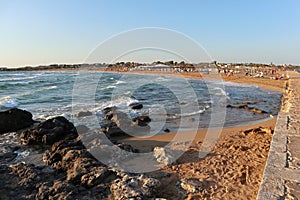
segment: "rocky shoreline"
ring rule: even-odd
[[[222,177],[235,182],[234,176],[230,175],[232,166],[233,174],[236,169],[241,176],[236,177],[237,186],[242,188],[248,184],[259,184],[258,175],[254,173],[255,165],[259,169],[263,167],[265,161],[272,132],[270,128],[261,128],[251,129],[232,136],[228,136],[203,160],[199,160],[197,155],[201,145],[199,141],[190,146],[184,154],[175,163],[171,153],[159,145],[152,148],[153,158],[157,164],[165,166],[159,170],[148,173],[129,173],[117,167],[108,166],[97,159],[90,153],[86,147],[87,142],[98,147],[104,152],[101,156],[108,156],[102,139],[109,138],[113,145],[119,149],[134,153],[144,151],[118,139],[129,135],[123,135],[110,126],[103,128],[104,132],[97,130],[90,130],[83,126],[76,127],[64,117],[55,117],[38,123],[32,119],[32,115],[26,111],[14,109],[4,112],[0,113],[0,121],[9,123],[22,125],[17,134],[19,144],[6,148],[6,152],[0,154],[0,172],[1,176],[0,185],[0,199],[115,199],[119,200],[128,199],[192,199],[211,198],[215,196],[227,194]],[[147,130],[147,123],[152,120],[145,115],[134,119],[128,119],[112,108],[107,108],[105,118],[118,128],[123,127],[138,127],[142,130]],[[28,148],[40,152],[39,164],[15,162],[16,150],[21,148]],[[254,159],[259,163],[243,162],[242,166],[236,163],[236,159],[240,159],[239,154],[244,158]],[[16,131],[14,127],[3,124],[0,128],[0,133]],[[131,159],[121,154],[116,158],[108,158],[112,160]],[[226,174],[219,177],[217,169]],[[257,140],[263,141],[262,146],[257,145]],[[211,179],[216,176],[216,180]]]
[[[6,165],[1,165],[1,199],[101,199],[105,199],[109,198],[116,199],[127,199],[131,198],[138,199],[156,198],[156,191],[160,185],[159,180],[149,176],[122,172],[106,166],[93,157],[87,150],[83,144],[77,131],[73,124],[63,117],[56,117],[34,125],[33,121],[27,111],[16,109],[12,109],[6,112],[0,114],[3,115],[2,122],[6,120],[13,124],[23,124],[22,128],[29,127],[18,132],[20,144],[29,148],[34,148],[43,151],[43,161],[44,165],[36,166],[32,164],[20,163],[14,164],[10,166]],[[132,146],[113,141],[116,146],[127,151],[138,152]],[[16,127],[2,126],[1,131],[3,132],[16,131]],[[0,156],[1,163],[5,163],[3,159],[8,158],[8,154]],[[108,131],[110,137],[114,136]],[[19,118],[25,116],[30,119],[23,118]],[[32,121],[31,125],[26,121]],[[11,153],[13,156],[15,148]],[[13,189],[18,187],[18,190]]]

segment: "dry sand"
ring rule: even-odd
[[[195,138],[192,144],[184,154],[178,159],[176,163],[163,168],[159,171],[150,174],[157,176],[162,172],[167,172],[172,176],[160,178],[162,185],[160,189],[159,196],[169,199],[255,199],[259,188],[270,145],[272,134],[276,122],[276,118],[262,123],[239,127],[224,128],[220,137],[217,143],[211,152],[203,159],[199,159],[199,151],[207,130],[198,130]],[[163,146],[173,139],[175,133],[168,133],[170,134],[157,135],[147,139],[133,138],[123,141],[143,151],[149,151],[157,146]],[[184,178],[198,178],[203,184],[201,191],[191,194],[186,195],[177,188],[176,183]],[[247,130],[253,130],[248,134],[243,133]],[[187,130],[186,134],[190,134]],[[260,129],[256,128],[264,127]]]

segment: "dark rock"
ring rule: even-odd
[[[0,112],[0,133],[14,132],[31,126],[34,122],[32,118],[32,114],[29,112],[24,110],[16,109],[18,108],[14,108],[3,112]]]
[[[122,143],[118,143],[117,145],[116,143],[116,146],[126,151],[135,153],[139,153],[139,150],[134,148],[135,147],[130,146],[132,145]]]
[[[24,183],[27,181],[23,181],[21,177],[16,174],[12,172],[12,168],[6,165],[0,165],[0,177],[1,175],[0,182],[0,198],[1,200],[20,199],[35,199],[35,197],[36,189],[32,183],[32,187],[28,187],[28,183],[25,187]],[[25,176],[22,177],[26,178]]]
[[[86,117],[87,116],[91,116],[93,113],[89,111],[82,111],[80,112],[76,115],[74,115],[78,118]]]
[[[67,139],[67,138],[71,139],[75,138],[79,135],[78,134],[73,124],[63,117],[57,117],[50,119],[43,122],[32,128],[22,131],[20,135],[20,140],[22,145],[51,145],[56,142],[62,139]]]
[[[128,107],[131,107],[133,109],[142,109],[143,107],[144,106],[140,103],[132,103],[128,105],[130,106]]]
[[[27,188],[32,187],[38,182],[41,180],[40,172],[33,166],[35,165],[30,165],[22,163],[18,163],[18,164],[12,166],[12,172],[18,175],[21,179],[22,180],[18,183],[20,184]]]
[[[86,149],[85,148],[81,141],[71,140],[62,140],[53,144],[50,150],[45,151],[44,155],[43,156],[43,161],[44,161],[46,165],[50,165],[54,169],[63,171],[67,170],[70,166],[68,165],[72,165],[76,158],[80,157],[84,157],[87,155],[83,155],[84,153],[88,154],[88,152],[84,151],[79,151],[84,149]],[[93,157],[90,155],[88,155],[88,157]],[[75,151],[78,150],[77,152]],[[70,152],[69,154],[67,153]],[[73,157],[72,155],[73,152]]]
[[[121,128],[123,127],[127,127],[131,125],[132,123],[132,121],[126,113],[120,112],[117,112],[113,113],[113,116],[111,120],[116,123],[117,126]]]
[[[166,129],[165,127],[164,132],[169,133],[170,131],[167,127]]]
[[[87,188],[92,187],[101,183],[104,183],[106,178],[110,176],[113,172],[104,167],[100,167],[98,166],[90,169],[88,173],[84,174],[81,178],[81,184]]]
[[[108,114],[104,116],[104,119],[107,120],[111,120],[113,118],[113,114]]]
[[[107,107],[103,109],[103,111],[104,115],[108,114],[108,113],[116,111],[117,108],[114,106],[112,107]]]
[[[77,198],[75,197],[79,197],[74,195],[78,192],[76,187],[75,186],[64,181],[57,180],[55,181],[54,181],[53,185],[48,183],[43,183],[38,187],[38,191],[35,198],[38,199],[62,199],[71,200]]]
[[[125,136],[128,137],[129,135],[122,130],[117,124],[113,122],[113,123],[110,124],[103,127],[102,127],[101,131],[102,129],[103,133],[105,133],[108,138],[121,137]]]
[[[151,120],[149,116],[140,116],[133,119],[133,124],[141,126],[147,126],[148,123],[152,121]]]

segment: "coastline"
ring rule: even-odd
[[[249,76],[246,76],[242,74],[235,74],[231,77],[225,76],[221,74],[215,73],[206,74],[199,72],[184,72],[178,73],[180,72],[174,73],[170,72],[150,71],[126,71],[110,70],[88,69],[49,69],[45,70],[36,70],[32,72],[49,71],[51,72],[55,71],[59,72],[60,71],[69,71],[73,72],[80,71],[86,71],[104,73],[110,73],[129,74],[144,75],[163,76],[178,77],[198,79],[220,79],[226,82],[232,82],[246,84],[253,84],[265,89],[278,91],[283,92],[284,92],[285,88],[285,82],[289,79],[281,79],[279,80],[271,79],[268,77],[261,78],[257,78]]]
[[[157,195],[168,199],[201,199],[206,198],[237,199],[255,199],[261,182],[273,132],[277,118],[268,120],[248,125],[244,125],[224,128],[218,141],[211,152],[203,159],[199,159],[199,152],[206,136],[207,130],[198,130],[195,138],[192,144],[176,163],[172,163],[170,166],[163,167],[160,171],[149,173],[155,177],[159,177],[158,173],[167,173],[171,176],[158,178],[162,184]],[[129,138],[125,140],[121,140],[122,143],[129,144],[142,152],[152,151],[156,147],[162,147],[172,140],[177,133],[167,133],[158,135],[144,139],[138,138]],[[285,88],[285,80],[275,80],[264,78],[256,78],[240,76],[236,75],[232,77],[221,77],[225,81],[257,85],[261,88],[283,92]],[[200,73],[167,73],[159,72],[155,73],[151,72],[135,72],[103,71],[97,71],[99,72],[131,74],[173,76],[181,76],[187,78],[196,78],[215,79],[219,76],[218,74],[204,75],[200,75]],[[198,178],[203,184],[203,189],[186,196],[178,190],[176,183],[181,179]],[[69,70],[52,70],[55,71],[71,71]],[[189,131],[185,131],[184,134],[189,134]]]

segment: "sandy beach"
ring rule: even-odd
[[[181,157],[167,166],[161,167],[160,170],[145,174],[157,179],[160,183],[157,189],[156,196],[167,199],[255,199],[257,195],[262,178],[274,129],[276,122],[276,116],[270,116],[270,118],[245,125],[239,125],[232,127],[226,127],[222,129],[217,141],[211,150],[205,157],[199,159],[199,153],[208,135],[208,130],[196,130],[196,135],[193,139],[192,143]],[[123,73],[146,74],[156,76],[181,76],[185,78],[204,79],[220,79],[233,82],[248,84],[254,84],[262,88],[284,92],[285,88],[285,80],[276,80],[268,78],[256,78],[239,75],[235,75],[231,77],[224,76],[220,77],[218,74],[182,73],[142,72],[119,72],[115,71],[112,73]],[[175,137],[177,133],[167,133],[145,138],[128,138],[116,140],[123,145],[129,144],[130,148],[137,150],[142,153],[149,152],[158,147],[163,147],[169,143]],[[180,134],[187,135],[192,134],[189,130]],[[47,162],[55,162],[50,155]],[[73,175],[72,170],[66,168],[68,174]],[[211,129],[211,133],[218,132],[218,129]],[[115,191],[110,187],[111,192]],[[22,169],[21,171],[16,173],[22,173]],[[79,162],[78,160],[73,163]]]
[[[265,165],[267,158],[273,131],[276,123],[276,118],[272,119],[263,122],[259,122],[249,125],[224,128],[218,141],[211,152],[203,159],[199,159],[198,153],[208,130],[198,130],[193,142],[186,153],[184,153],[176,163],[164,168],[158,172],[150,173],[153,175],[163,172],[170,173],[170,177],[161,178],[162,184],[160,191],[160,196],[170,199],[255,199],[257,195],[262,178]],[[146,152],[150,151],[157,146],[164,146],[173,139],[176,133],[170,133],[166,134],[158,135],[146,139],[136,138],[125,139],[121,141],[131,145],[136,148]],[[221,78],[226,81],[248,84],[254,84],[266,89],[279,91],[283,92],[285,88],[285,80],[274,80],[267,78],[255,78],[242,76],[224,77]],[[177,187],[174,183],[185,178],[196,178],[203,182],[202,190],[186,196],[178,191]],[[187,73],[179,75],[190,78],[203,78],[197,73]],[[160,73],[153,73],[145,73],[147,74],[163,75]],[[166,74],[173,76],[179,74]],[[188,130],[185,134],[189,134]]]

